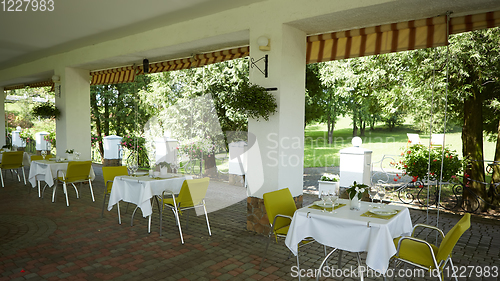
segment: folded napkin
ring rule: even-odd
[[[390,219],[399,213],[400,210],[395,210],[396,212],[395,214],[387,215],[381,215],[373,213],[369,211],[366,212],[360,215],[361,216],[375,218],[384,219],[389,220]]]
[[[311,208],[321,210],[332,211],[332,207],[322,207],[314,204],[308,207]],[[346,205],[347,204],[339,204],[335,206],[335,209],[341,208],[342,207]]]

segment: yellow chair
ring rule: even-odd
[[[297,209],[292,194],[288,188],[284,188],[279,190],[263,194],[263,199],[269,222],[271,223],[271,228],[268,237],[269,238],[267,242],[266,247],[259,269],[261,269],[264,261],[266,257],[271,237],[273,234],[277,242],[277,238],[286,238],[294,213]],[[303,245],[315,240],[311,239],[302,240]],[[297,254],[297,266],[299,269],[299,257]],[[326,246],[325,248],[325,255],[326,253]]]
[[[434,270],[439,271],[439,280],[443,279],[442,275],[444,269],[449,261],[451,268],[453,268],[453,263],[451,257],[451,253],[458,240],[462,235],[470,226],[470,214],[466,213],[456,225],[445,235],[441,229],[431,226],[423,224],[419,224],[415,225],[411,236],[407,237],[399,237],[394,239],[394,242],[397,249],[397,253],[393,258],[395,263],[395,267],[404,262],[429,271]],[[441,235],[442,240],[439,247],[424,240],[413,237],[415,233],[415,229],[419,227],[424,227],[436,231]],[[454,279],[458,280],[456,274]]]
[[[52,202],[55,202],[55,199],[57,183],[61,182],[63,186],[63,190],[65,194],[67,206],[69,207],[69,202],[67,190],[67,184],[72,184],[76,192],[78,199],[79,197],[78,190],[75,185],[75,183],[82,183],[88,181],[92,197],[93,202],[95,202],[94,194],[93,193],[92,184],[90,179],[91,161],[69,161],[68,165],[66,170],[58,170],[56,176],[57,174],[57,182],[53,189]]]
[[[105,208],[106,197],[109,196],[112,188],[114,177],[119,176],[128,175],[128,170],[126,166],[110,166],[106,167],[102,167],[103,177],[105,185],[105,189],[102,209],[101,218],[103,217],[104,208]],[[118,214],[119,224],[121,224],[121,219],[119,201],[117,204]]]
[[[178,196],[171,194],[172,198],[165,199],[164,194],[162,194],[163,202],[164,206],[170,207],[174,214],[179,230],[181,241],[184,245],[184,241],[179,217],[179,213],[183,211],[199,207],[203,207],[204,214],[205,214],[208,231],[211,237],[211,231],[207,211],[206,212],[205,199],[206,194],[209,184],[209,178],[185,180],[182,186]],[[162,220],[162,216],[160,213],[160,235],[161,237]]]
[[[24,152],[22,151],[16,151],[12,152],[3,152],[2,155],[2,161],[0,164],[0,176],[2,184],[2,187],[4,187],[3,175],[3,171],[6,170],[14,171],[18,178],[19,183],[20,179],[18,170],[20,169],[22,170],[24,183],[26,185],[25,173],[24,171],[23,162],[23,158]]]

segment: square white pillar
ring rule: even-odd
[[[275,95],[278,106],[277,111],[268,121],[262,120],[249,120],[248,167],[247,175],[248,191],[249,196],[261,198],[264,193],[288,187],[294,197],[303,194],[304,125],[305,81],[306,53],[306,36],[305,32],[284,24],[277,24],[272,26],[268,25],[250,30],[250,55],[253,59],[257,60],[267,54],[269,55],[269,73],[267,78],[255,68],[251,69],[250,76],[250,82],[269,88],[277,87],[278,91],[271,91]],[[260,51],[256,39],[261,36],[267,36],[270,40],[270,51]]]
[[[60,97],[56,96],[56,105],[61,112],[61,116],[56,122],[56,140],[57,155],[64,158],[66,149],[73,149],[81,153],[81,159],[91,159],[91,139],[90,96],[90,76],[88,70],[79,69],[67,67],[56,73],[61,76],[61,86]]]

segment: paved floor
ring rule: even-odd
[[[172,215],[166,213],[162,237],[158,232],[158,215],[153,218],[152,233],[147,234],[147,220],[136,214],[134,226],[130,226],[131,205],[127,214],[122,214],[122,226],[117,223],[116,209],[101,215],[103,189],[102,174],[99,165],[94,165],[97,177],[94,182],[96,202],[91,201],[88,186],[81,187],[81,199],[76,199],[74,193],[70,192],[70,207],[66,207],[63,195],[60,191],[56,203],[50,203],[50,190],[45,192],[46,198],[40,199],[34,189],[30,194],[28,186],[19,183],[7,174],[5,188],[0,188],[0,280],[220,280],[293,280],[291,268],[295,263],[295,258],[288,258],[289,252],[282,241],[270,245],[270,253],[261,271],[258,266],[265,247],[266,237],[246,231],[246,193],[244,189],[221,183],[211,182],[209,195],[212,236],[208,236],[204,216],[196,217],[193,212],[189,217],[189,225],[183,224],[186,244],[182,245]],[[459,280],[497,280],[493,266],[500,266],[500,222],[473,217],[472,226],[459,241],[454,250],[455,266],[475,266],[466,269],[466,274],[472,273],[472,277]],[[322,246],[313,244],[300,253],[302,269],[314,269],[321,262]],[[457,215],[441,214],[439,226],[447,231],[461,217]],[[412,209],[411,214],[413,223],[426,222],[426,213]],[[343,257],[343,269],[355,265],[355,255],[346,253]],[[489,268],[490,278],[476,278],[473,270],[483,270],[483,277]],[[312,202],[316,196],[304,194],[304,204]],[[359,278],[343,276],[334,280],[359,280]],[[382,277],[368,277],[367,280],[383,280]],[[435,214],[430,213],[430,220],[435,222]],[[437,278],[425,278],[425,280],[437,280]],[[187,215],[181,217],[184,223]]]

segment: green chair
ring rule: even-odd
[[[3,171],[7,170],[14,171],[18,178],[19,183],[20,179],[18,170],[20,169],[22,170],[24,183],[26,185],[25,173],[24,171],[23,162],[23,158],[24,152],[22,151],[15,151],[13,152],[3,152],[2,155],[2,161],[0,165],[0,176],[2,184],[2,187],[6,187],[4,185],[3,175]]]
[[[267,254],[271,237],[274,236],[277,242],[277,238],[286,238],[294,213],[297,209],[292,194],[288,188],[284,188],[279,190],[263,194],[263,199],[269,222],[271,223],[268,239],[263,257],[259,268],[261,269]],[[302,241],[300,246],[315,241],[311,237]],[[297,255],[297,266],[299,269],[299,255]],[[325,255],[326,253],[326,246],[325,248]]]
[[[183,211],[199,207],[203,207],[204,214],[205,214],[208,231],[211,237],[211,231],[207,211],[206,212],[205,199],[204,201],[209,184],[209,178],[185,180],[177,197],[173,194],[169,194],[173,197],[165,199],[164,194],[162,196],[163,200],[162,201],[165,206],[169,207],[173,211],[178,227],[182,244],[184,244],[184,242],[179,215]],[[162,221],[162,215],[160,215],[160,235],[161,237]]]
[[[459,239],[466,230],[470,228],[470,214],[466,213],[456,225],[445,235],[441,229],[431,226],[423,224],[419,224],[415,225],[411,236],[394,238],[394,242],[397,249],[397,254],[393,257],[396,268],[400,263],[406,263],[429,271],[434,270],[439,271],[439,280],[443,280],[443,270],[449,261],[451,268],[453,268],[453,263],[451,258],[451,254],[454,247]],[[424,240],[420,239],[414,237],[415,229],[420,227],[425,227],[438,232],[442,238],[442,240],[439,247]],[[458,280],[455,274],[455,280]]]
[[[72,184],[76,192],[78,199],[79,197],[78,189],[77,189],[74,183],[82,183],[88,181],[92,197],[93,202],[95,202],[94,194],[93,193],[92,184],[90,179],[91,161],[69,161],[68,165],[66,170],[58,170],[56,174],[57,176],[57,182],[54,187],[53,190],[52,202],[55,202],[55,199],[57,183],[62,183],[63,189],[66,199],[67,206],[69,207],[69,201],[68,197],[67,184]],[[45,190],[45,186],[43,190]]]
[[[103,203],[102,207],[101,218],[103,217],[104,209],[105,207],[106,197],[109,197],[110,194],[112,189],[113,183],[115,177],[118,176],[128,175],[128,170],[126,166],[108,166],[106,167],[102,167],[103,176],[105,185],[105,189]],[[117,204],[118,216],[119,224],[121,224],[121,219],[119,201]]]

